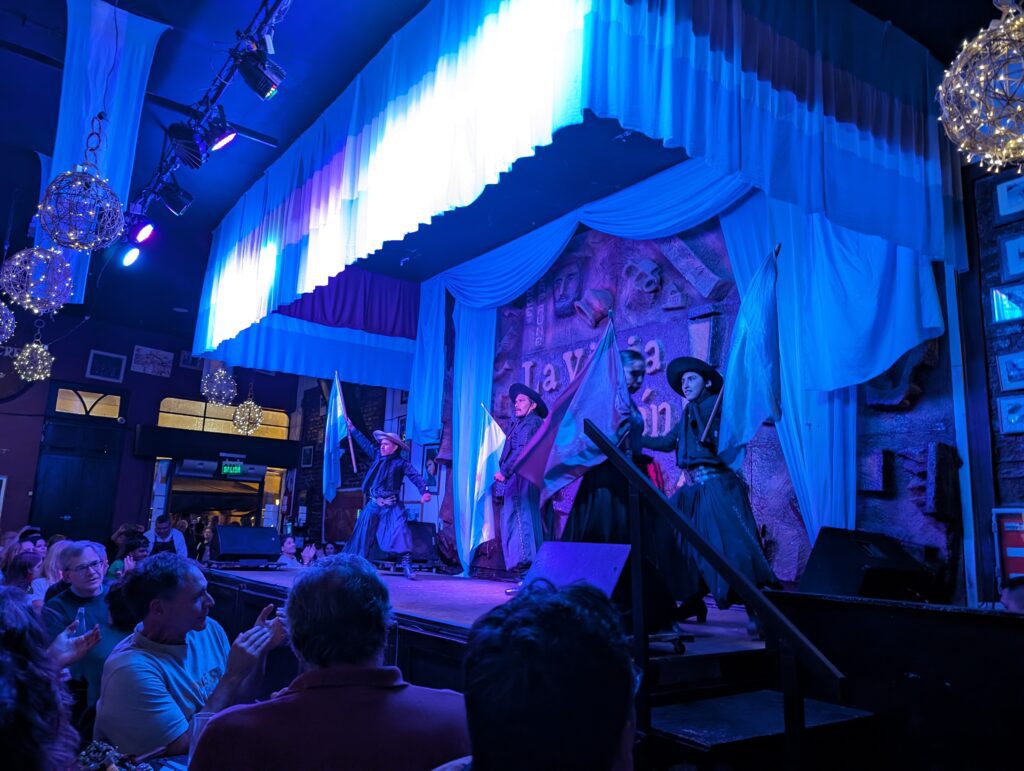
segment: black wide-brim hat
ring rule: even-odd
[[[721,390],[724,383],[722,376],[708,363],[695,357],[686,356],[673,359],[667,367],[667,381],[673,389],[682,396],[681,379],[686,372],[695,372],[701,375],[712,384],[708,387],[709,393],[716,394]]]
[[[546,417],[548,413],[548,409],[541,395],[536,391],[521,383],[515,383],[509,387],[509,398],[514,401],[515,397],[521,394],[526,396],[536,405],[535,412],[542,419]]]
[[[383,439],[388,439],[399,448],[406,451],[410,449],[409,444],[397,434],[393,432],[377,430],[373,432],[373,437],[378,443]]]

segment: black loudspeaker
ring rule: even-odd
[[[281,539],[275,527],[247,527],[217,526],[214,530],[214,538],[211,550],[211,560],[218,563],[232,563],[244,566],[256,566],[275,562],[280,555]]]
[[[436,567],[439,563],[439,557],[436,545],[436,525],[432,522],[409,521],[409,526],[413,544],[411,559],[416,563],[423,563],[428,567]]]
[[[550,541],[543,543],[524,580],[525,585],[536,579],[545,579],[558,588],[580,581],[585,581],[597,587],[611,599],[629,558],[630,546],[621,544],[600,544]]]
[[[898,540],[882,534],[863,531],[853,531],[827,527],[821,529],[798,587],[799,591],[807,593],[911,601],[925,601],[931,599],[937,588],[935,578],[925,566],[908,554]]]
[[[630,614],[632,605],[631,578],[629,569],[630,545],[550,541],[542,545],[524,580],[524,586],[536,579],[545,579],[560,588],[578,581],[584,581],[597,587],[624,612],[624,629],[631,630]],[[670,629],[676,612],[675,604],[660,574],[645,560],[643,575],[645,602],[645,626],[650,632]]]

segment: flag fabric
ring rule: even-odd
[[[523,451],[514,471],[538,487],[541,494],[541,507],[560,489],[578,478],[589,469],[605,460],[605,456],[584,433],[584,420],[589,419],[606,434],[617,440],[621,431],[629,425],[630,411],[630,398],[626,389],[613,322],[609,319],[605,332],[589,360],[554,403],[549,414]]]
[[[506,441],[506,434],[484,405],[480,403],[484,413],[484,433],[482,445],[478,457],[475,490],[477,503],[485,497],[484,515],[481,531],[473,546],[474,547],[495,537],[494,514],[489,493],[493,484],[493,478],[500,468],[500,460]]]
[[[781,389],[777,297],[777,258],[779,246],[768,256],[753,276],[742,300],[735,325],[726,371],[727,376],[722,397],[722,419],[719,431],[718,455],[735,470],[741,466],[746,445],[767,418],[777,421],[781,418]]]
[[[506,440],[506,435],[501,427],[482,403],[480,403],[485,415],[484,422],[484,434],[482,446],[478,458],[475,491],[477,500],[481,499],[489,492],[493,482],[493,477],[500,469],[500,459]]]
[[[341,458],[343,454],[342,442],[348,435],[347,418],[338,373],[335,374],[328,405],[324,439],[323,486],[323,496],[326,501],[333,501],[337,491],[341,484]]]

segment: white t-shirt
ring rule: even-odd
[[[97,706],[95,738],[108,742],[124,753],[132,755],[145,754],[171,743],[188,729],[191,718],[208,700],[225,671],[229,645],[224,629],[213,619],[208,617],[205,630],[189,632],[184,645],[172,645],[153,642],[140,633],[141,625],[114,648],[104,665],[100,696]]]

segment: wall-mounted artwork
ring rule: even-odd
[[[1024,217],[1024,177],[1015,176],[996,186],[995,197],[995,224],[1000,225]]]
[[[313,459],[314,445],[304,445],[301,449],[301,468],[311,468],[313,465]]]
[[[439,474],[437,458],[439,447],[437,444],[424,446],[423,450],[423,465],[421,474],[429,492],[435,495],[438,491],[438,486]]]
[[[1020,234],[1002,238],[1000,242],[1000,262],[1003,281],[1007,282],[1020,279],[1024,274],[1024,234]]]
[[[107,382],[122,383],[127,359],[127,356],[96,350],[91,350],[87,365],[85,376],[90,379],[106,381]]]
[[[1024,395],[1020,396],[1004,397],[998,398],[1000,433],[1007,434],[1024,433]]]
[[[183,350],[179,354],[179,367],[186,369],[197,370],[201,370],[203,367],[203,359],[192,355],[189,351]]]
[[[172,372],[174,359],[173,352],[136,345],[134,349],[131,366],[131,371],[161,377],[169,378]]]
[[[1024,390],[1024,352],[1017,352],[998,356],[998,363],[1001,391]]]
[[[992,314],[992,323],[999,323],[1024,319],[1024,284],[1014,284],[991,288]]]

